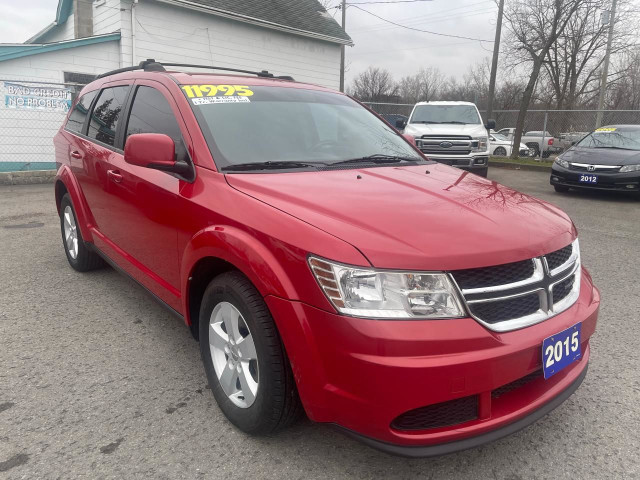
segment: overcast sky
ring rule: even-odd
[[[460,76],[466,72],[469,65],[491,55],[492,43],[437,36],[396,27],[354,7],[348,7],[347,12],[347,31],[355,43],[355,47],[347,47],[347,86],[351,83],[352,77],[372,64],[391,70],[396,78],[413,73],[421,66],[436,66],[448,76]],[[415,28],[441,33],[488,40],[493,40],[497,7],[493,0],[437,0],[411,3],[385,4],[364,4],[374,0],[347,0],[353,3],[361,3],[361,8],[386,19]],[[0,43],[22,43],[54,20],[58,0],[0,0]],[[329,12],[340,22],[340,11],[330,8]],[[341,0],[332,0],[332,6]]]

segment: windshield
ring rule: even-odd
[[[640,150],[640,128],[610,127],[604,127],[596,130],[577,143],[577,146],[587,148],[616,148],[634,150]]]
[[[505,141],[509,142],[510,141],[508,137],[499,133],[493,133],[492,135],[495,140],[498,141]]]
[[[409,123],[433,123],[437,124],[441,123],[468,124],[481,124],[480,118],[475,107],[471,105],[419,105],[415,107]]]
[[[328,92],[298,88],[261,86],[217,85],[183,85],[182,89],[192,105],[218,168],[223,169],[236,165],[257,163],[274,167],[283,167],[283,162],[291,162],[290,168],[301,168],[372,156],[402,157],[417,161],[425,161],[395,130],[349,97]]]

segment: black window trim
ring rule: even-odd
[[[69,133],[75,135],[82,137],[86,137],[86,133],[88,128],[88,120],[90,117],[93,110],[94,105],[96,101],[99,97],[101,92],[101,88],[97,88],[93,90],[89,90],[81,95],[76,103],[70,111],[65,121],[64,130]],[[71,114],[77,105],[84,96],[93,92],[98,92],[95,96],[88,107],[87,114],[84,120],[82,128],[79,132],[71,130],[67,127]]]
[[[165,94],[157,87],[135,81],[132,85],[127,98],[126,105],[123,111],[125,120],[122,125],[119,125],[116,134],[116,141],[118,145],[122,145],[122,153],[124,153],[124,144],[132,107],[133,103],[135,99],[135,95],[140,87],[145,87],[154,89],[160,93],[165,99],[171,108],[171,103]],[[195,181],[197,174],[194,162],[189,151],[189,143],[186,142],[180,123],[174,114],[186,152],[186,157],[187,163],[191,166],[192,174],[190,178],[171,172],[164,172],[179,179],[192,183]],[[163,83],[157,82],[153,82],[158,84],[164,87]],[[145,79],[145,82],[152,82],[152,81]],[[172,100],[175,101],[171,95]]]

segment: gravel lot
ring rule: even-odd
[[[573,397],[547,417],[513,436],[476,449],[434,459],[409,460],[380,453],[347,438],[328,427],[305,421],[286,431],[269,437],[251,438],[232,428],[220,413],[208,388],[197,345],[186,327],[160,307],[136,284],[109,268],[84,275],[72,271],[63,253],[51,185],[0,187],[0,478],[285,478],[289,479],[344,478],[441,478],[473,479],[568,478],[640,478],[640,289],[637,282],[640,230],[640,199],[612,194],[556,194],[548,184],[548,173],[493,169],[489,172],[492,179],[560,205],[571,215],[579,230],[584,262],[592,273],[603,297],[599,328],[592,341],[592,362],[585,382]]]

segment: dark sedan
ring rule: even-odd
[[[640,192],[640,125],[614,125],[596,129],[556,159],[552,167],[550,182],[558,192],[565,192],[572,188],[586,188],[595,189]]]

